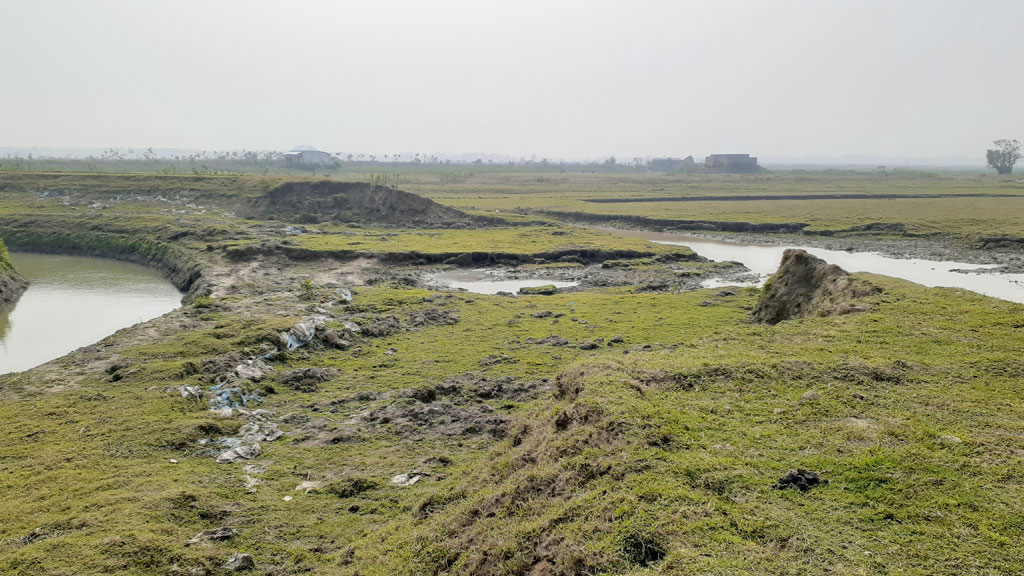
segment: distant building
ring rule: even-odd
[[[756,157],[752,157],[748,154],[711,154],[705,158],[705,168],[722,169],[732,171],[749,171],[756,170],[758,166]]]
[[[336,166],[340,164],[340,160],[336,157],[326,152],[321,151],[309,146],[303,145],[294,148],[284,154],[287,167],[297,168],[310,167],[308,168],[321,167]]]
[[[695,160],[691,155],[683,159],[670,157],[664,158],[652,158],[648,163],[648,168],[653,171],[662,172],[671,172],[680,171],[686,169],[692,169],[695,165]]]

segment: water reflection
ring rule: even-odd
[[[16,269],[32,283],[18,301],[0,308],[0,373],[21,371],[61,356],[77,348],[94,343],[120,329],[161,315],[180,306],[181,295],[159,272],[139,265],[106,259],[74,256],[11,253],[12,261]]]
[[[894,258],[871,252],[851,252],[796,245],[756,245],[684,235],[653,232],[615,230],[617,234],[643,238],[657,243],[686,246],[700,255],[716,261],[735,261],[740,262],[757,274],[761,282],[777,269],[783,253],[787,248],[800,248],[850,272],[866,272],[899,278],[930,287],[949,287],[966,289],[989,296],[1024,304],[1024,274],[978,273],[960,272],[992,268],[996,265],[964,263],[960,262]]]

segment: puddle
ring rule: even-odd
[[[446,271],[428,276],[429,280],[453,289],[464,289],[470,292],[481,294],[495,294],[499,292],[509,292],[515,295],[520,288],[552,285],[558,288],[565,288],[578,285],[578,282],[560,281],[542,278],[534,278],[514,279],[505,277],[502,271],[483,269],[457,269]]]

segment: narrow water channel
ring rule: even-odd
[[[613,233],[646,239],[658,243],[689,247],[698,254],[715,261],[738,261],[757,275],[759,284],[776,271],[784,251],[790,248],[800,248],[850,272],[865,272],[900,278],[929,287],[948,287],[965,289],[989,296],[1024,304],[1024,274],[988,273],[973,273],[969,271],[991,268],[995,265],[975,264],[961,262],[895,258],[872,252],[849,252],[798,245],[759,245],[685,235],[655,232],[614,230]]]
[[[32,283],[27,291],[14,303],[0,307],[0,374],[25,370],[59,357],[80,347],[94,343],[122,328],[162,315],[180,306],[181,293],[158,272],[143,266],[109,259],[76,256],[12,253],[11,260],[16,269]]]

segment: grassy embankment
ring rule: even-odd
[[[685,258],[692,253],[685,248],[664,246],[583,229],[572,229],[541,219],[541,223],[477,230],[396,230],[351,223],[346,225],[328,224],[305,227],[306,233],[293,236],[282,222],[240,219],[234,215],[248,200],[265,192],[283,181],[277,177],[60,174],[12,174],[0,175],[0,230],[7,235],[12,246],[57,251],[78,249],[108,256],[123,253],[154,254],[154,259],[173,250],[199,252],[252,246],[256,251],[286,248],[293,254],[315,256],[319,253],[349,256],[397,256],[415,263],[417,253],[441,260],[475,254],[488,261],[487,255],[508,259],[579,258],[599,261],[623,256]]]

